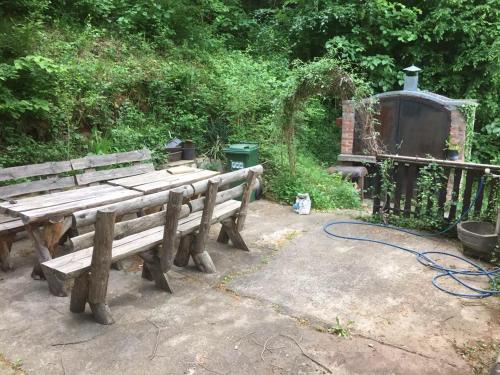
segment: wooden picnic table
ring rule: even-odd
[[[171,189],[177,187],[193,183],[213,177],[219,174],[219,172],[194,168],[186,169],[186,173],[172,174],[176,172],[174,168],[170,170],[160,170],[135,176],[117,179],[108,181],[108,184],[120,186],[138,191],[144,194],[150,194]]]
[[[18,199],[12,199],[6,202],[0,203],[0,212],[21,218],[28,234],[34,244],[38,260],[35,265],[31,276],[36,279],[46,279],[39,265],[57,255],[58,245],[61,239],[71,228],[71,216],[73,212],[89,208],[96,207],[137,197],[143,195],[140,191],[112,185],[104,184],[89,187]],[[63,296],[68,295],[61,280],[48,278],[49,288],[54,295]]]

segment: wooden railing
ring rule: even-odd
[[[443,220],[452,222],[462,215],[462,211],[467,209],[474,202],[474,207],[468,212],[476,218],[487,210],[496,208],[500,202],[495,202],[496,192],[500,187],[498,179],[489,178],[484,170],[490,169],[491,173],[500,174],[500,166],[470,163],[391,155],[377,155],[377,170],[375,176],[374,186],[373,215],[382,212],[398,215],[402,215],[407,218],[416,217],[430,209],[431,201],[419,201],[419,187],[417,182],[423,168],[433,163],[441,167],[443,172],[441,177],[439,178],[435,200],[437,202],[439,215],[442,215]],[[389,170],[382,171],[383,161],[391,161]],[[473,202],[478,192],[479,183],[482,178],[484,182],[482,190]],[[391,187],[391,195],[384,191],[383,186],[387,187],[389,183]],[[382,175],[384,173],[386,181],[384,183]]]

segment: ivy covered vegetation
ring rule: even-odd
[[[472,160],[500,163],[500,10],[497,0],[361,1],[333,0],[136,0],[0,0],[0,165],[7,166],[65,159],[83,154],[113,152],[147,147],[153,150],[157,163],[162,159],[161,145],[172,136],[194,140],[202,151],[214,154],[221,144],[243,140],[259,142],[262,161],[266,163],[268,194],[278,200],[289,201],[300,191],[309,191],[317,208],[353,207],[360,203],[352,185],[324,172],[323,167],[334,162],[339,151],[339,131],[334,119],[339,116],[342,91],[316,90],[310,98],[304,98],[294,115],[294,141],[297,152],[295,177],[290,171],[282,127],[284,106],[304,81],[311,80],[320,85],[326,71],[322,66],[338,66],[366,93],[400,88],[402,79],[401,69],[414,63],[424,68],[421,87],[456,98],[478,98]]]

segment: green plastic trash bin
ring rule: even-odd
[[[230,171],[233,171],[257,165],[258,163],[258,145],[254,143],[241,143],[237,144],[233,144],[224,149],[224,152],[228,161],[228,167]],[[255,192],[253,192],[251,197],[251,201],[255,201]],[[235,186],[242,182],[234,183],[234,187]]]

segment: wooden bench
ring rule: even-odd
[[[190,256],[200,271],[210,273],[217,271],[205,247],[210,225],[221,222],[222,226],[218,240],[227,243],[230,239],[234,246],[243,250],[249,250],[240,233],[243,228],[252,191],[258,187],[259,183],[257,177],[262,171],[262,167],[258,166],[226,174],[168,191],[132,199],[132,200],[73,214],[74,225],[95,223],[95,231],[70,239],[72,253],[41,264],[45,273],[49,273],[61,280],[76,279],[71,296],[70,311],[77,313],[83,312],[88,301],[96,321],[102,324],[114,323],[106,303],[107,283],[109,275],[109,268],[112,262],[137,254],[143,259],[143,277],[154,282],[159,288],[171,293],[173,289],[167,275],[173,264],[180,267],[187,266]],[[165,204],[166,210],[115,224],[115,215],[135,212],[139,207],[143,210],[158,204]],[[220,187],[242,179],[246,179],[245,183],[223,191],[218,191]],[[183,203],[185,199],[205,192],[204,197]],[[241,196],[241,202],[233,199]]]
[[[84,173],[76,174],[75,179],[78,186],[86,186],[95,183],[104,182],[109,180],[132,176],[146,173],[154,171],[154,167],[151,160],[151,152],[147,149],[103,155],[87,156],[82,158],[70,160],[73,171],[82,171]]]
[[[0,187],[0,200],[9,201],[15,200],[28,195],[45,194],[63,190],[86,186],[114,178],[126,177],[149,172],[154,170],[150,151],[146,149],[106,155],[88,156],[83,158],[66,161],[52,162],[5,168],[0,169],[0,183],[8,184]],[[25,225],[22,220],[0,212],[0,268],[5,271],[12,269],[12,263],[10,257],[10,250],[18,232],[23,231]],[[123,163],[127,165],[122,167]]]
[[[75,187],[76,183],[74,177],[70,176],[64,176],[64,174],[70,173],[72,169],[70,161],[63,161],[59,162],[51,162],[0,169],[0,182],[9,184],[0,187],[0,199],[6,201],[13,200],[23,195],[42,193]],[[17,233],[23,231],[24,227],[22,220],[2,213],[0,217],[0,267],[5,271],[12,269],[12,265],[10,257],[10,250]],[[26,182],[25,179],[36,179],[31,181]]]

